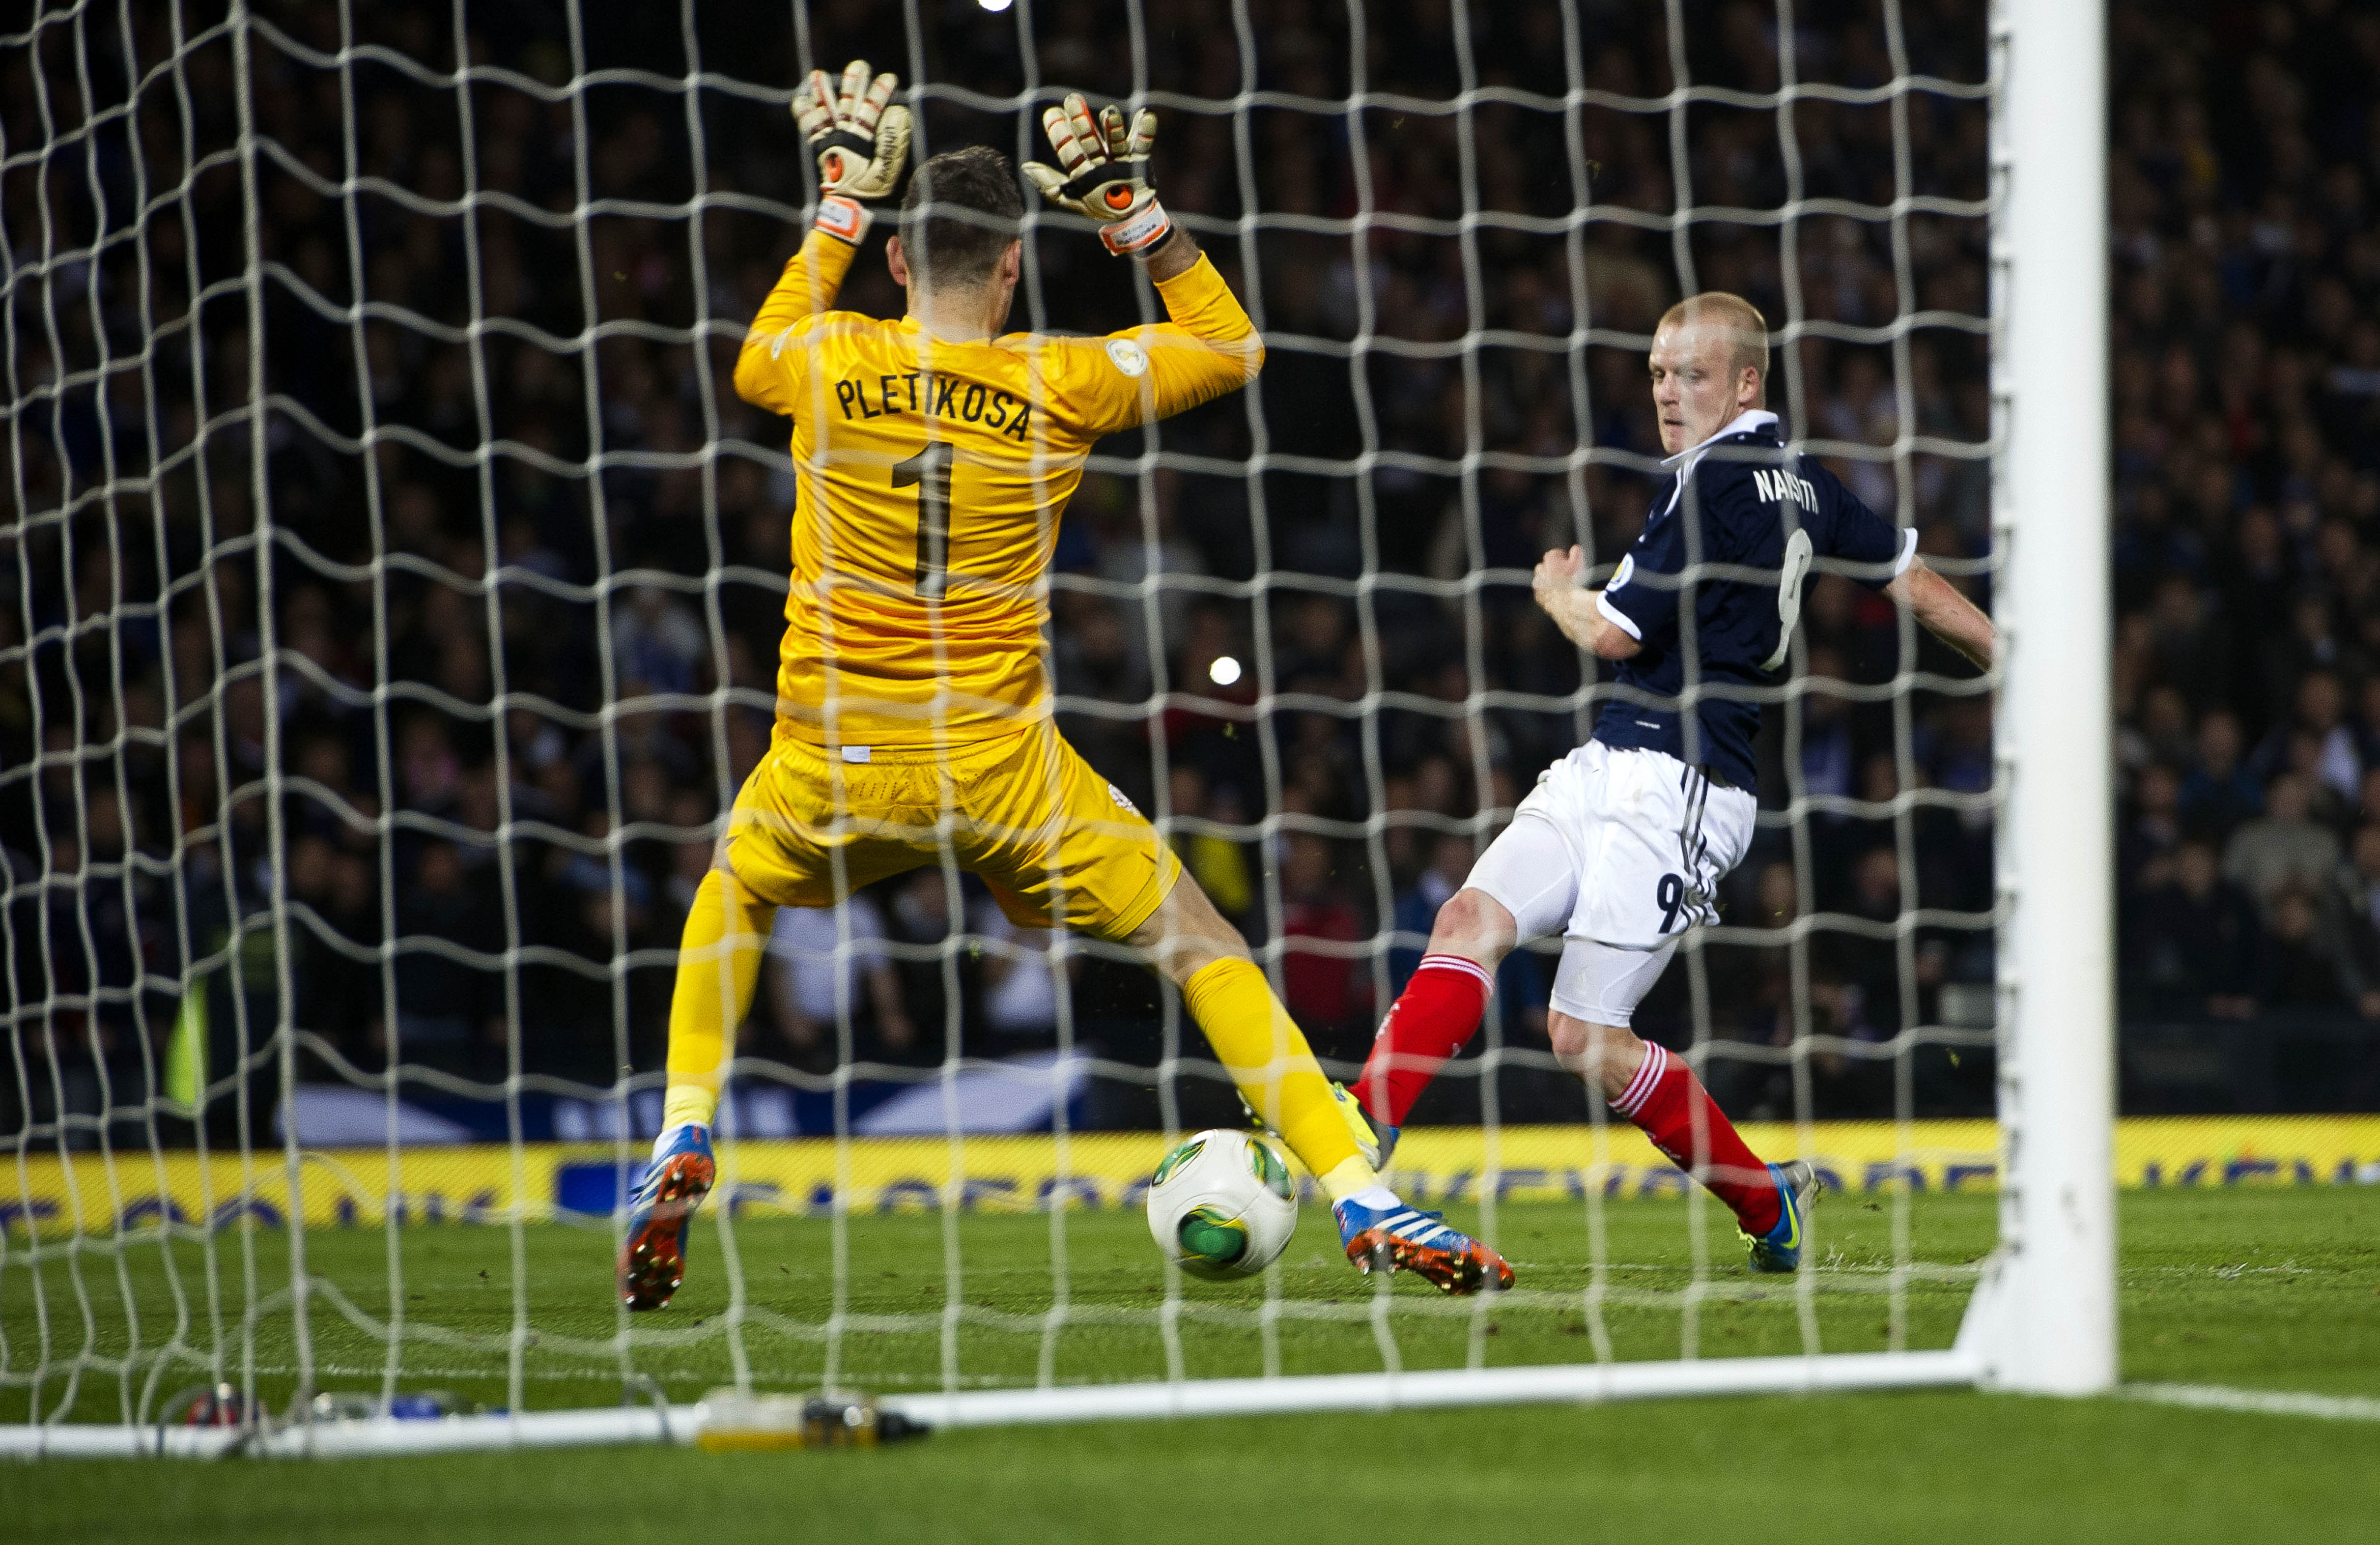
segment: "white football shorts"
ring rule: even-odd
[[[1586,1022],[1626,1028],[1688,928],[1716,919],[1717,883],[1742,859],[1755,830],[1757,802],[1750,790],[1715,785],[1704,773],[1664,753],[1588,742],[1546,770],[1515,811],[1514,820],[1476,862],[1466,882],[1505,906],[1517,921],[1522,941],[1560,931],[1567,941],[1550,997],[1554,1010]]]

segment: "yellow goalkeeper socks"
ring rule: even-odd
[[[1263,972],[1250,960],[1226,957],[1212,962],[1191,976],[1183,988],[1185,1004],[1220,1060],[1265,1124],[1279,1134],[1335,1202],[1378,1184],[1378,1176],[1361,1155],[1303,1034],[1273,994]]]
[[[690,1121],[709,1125],[715,1117],[722,1066],[729,1057],[728,1038],[749,1011],[775,907],[750,895],[731,875],[714,868],[700,882],[684,930],[670,1016],[663,1131]]]
[[[1259,1114],[1318,1178],[1334,1201],[1378,1184],[1376,1173],[1364,1162],[1302,1033],[1274,996],[1262,971],[1247,959],[1227,958],[1211,962],[1184,983],[1184,1002],[1218,1056]],[[703,879],[686,924],[671,1011],[663,1127],[714,1119],[729,1028],[742,1022],[753,999],[773,907],[750,896],[727,875],[715,870]]]

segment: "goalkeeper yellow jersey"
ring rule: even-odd
[[[1245,310],[1208,259],[1157,286],[1172,322],[1091,338],[1018,334],[967,344],[937,340],[910,318],[890,322],[830,308],[857,249],[814,231],[787,266],[747,335],[735,373],[743,398],[790,418],[797,493],[791,531],[791,575],[779,669],[777,735],[842,747],[955,745],[1013,733],[1050,715],[1050,695],[1044,658],[1049,566],[1060,519],[1093,444],[1103,436],[1193,407],[1243,385],[1260,369],[1264,350]]]

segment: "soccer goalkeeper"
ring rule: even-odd
[[[1511,1285],[1511,1268],[1486,1246],[1402,1203],[1374,1172],[1360,1111],[1327,1080],[1246,948],[1144,817],[1057,735],[1043,660],[1047,578],[1060,517],[1100,437],[1202,404],[1254,379],[1265,353],[1247,315],[1188,233],[1172,225],[1147,179],[1156,119],[1069,98],[1043,119],[1061,166],[1025,165],[1045,200],[1094,220],[1110,252],[1145,264],[1172,321],[1093,339],[1001,334],[1021,271],[1021,193],[1009,163],[987,147],[936,155],[912,176],[886,262],[907,296],[907,315],[890,323],[831,309],[878,201],[893,192],[907,152],[908,113],[890,102],[896,81],[854,61],[836,90],[814,72],[795,107],[818,160],[823,194],[814,227],[752,323],[735,371],[739,395],[791,419],[798,488],[773,745],[735,800],[720,860],[701,884],[686,926],[671,1016],[664,1125],[636,1198],[617,1275],[631,1308],[662,1308],[682,1281],[688,1221],[715,1179],[710,1132],[730,1031],[747,1014],[775,907],[833,906],[854,888],[936,861],[946,845],[1022,926],[1062,925],[1141,948],[1170,980],[1252,1107],[1316,1174],[1332,1199],[1348,1258],[1361,1269],[1411,1270],[1450,1293]]]

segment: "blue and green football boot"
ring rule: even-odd
[[[1767,1273],[1791,1273],[1798,1269],[1804,1243],[1804,1214],[1824,1189],[1814,1167],[1799,1160],[1781,1164],[1767,1164],[1780,1200],[1780,1215],[1776,1224],[1764,1235],[1740,1233],[1748,1245],[1750,1266],[1755,1271]]]

